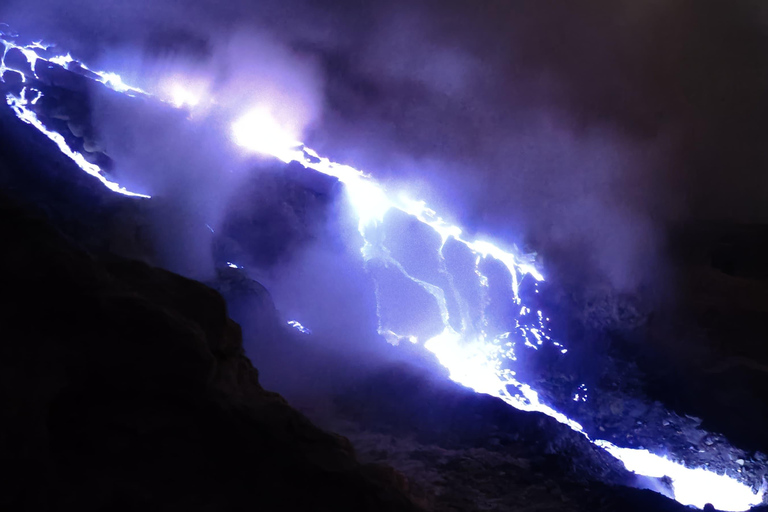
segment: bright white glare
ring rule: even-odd
[[[125,94],[129,96],[142,95],[147,95],[147,92],[139,88],[133,87],[125,83],[120,75],[115,73],[98,71],[90,69],[81,63],[80,65],[85,69],[99,76],[101,83],[114,90]]]
[[[504,390],[504,383],[499,379],[497,366],[493,356],[487,352],[492,349],[488,344],[477,342],[465,343],[460,333],[446,329],[441,334],[426,341],[424,347],[436,355],[440,363],[450,371],[450,378],[478,392],[495,396],[500,396]]]
[[[747,486],[725,475],[720,475],[702,468],[688,468],[660,456],[652,454],[646,450],[621,448],[602,440],[596,440],[595,444],[603,448],[623,462],[627,469],[641,475],[660,478],[666,476],[673,481],[675,500],[685,505],[702,508],[709,503],[719,510],[739,512],[761,503],[763,492],[755,493]]]
[[[191,77],[178,74],[173,75],[161,80],[158,87],[161,92],[162,97],[166,98],[168,103],[177,108],[193,108],[198,106],[202,103],[207,91],[207,87],[203,81],[196,80]]]
[[[358,214],[361,231],[366,226],[374,222],[379,222],[383,221],[384,215],[393,207],[383,190],[374,182],[364,176],[357,176],[346,182],[347,190],[352,204]]]
[[[301,144],[290,134],[286,130],[274,117],[266,107],[256,107],[243,116],[232,125],[232,134],[233,140],[237,145],[261,154],[273,156],[287,163],[291,161],[294,148]]]
[[[53,63],[66,68],[69,64],[75,61],[73,57],[69,53],[62,56],[55,56],[49,59],[49,62]]]
[[[172,88],[171,95],[171,102],[175,107],[180,108],[187,106],[193,107],[198,105],[200,102],[200,97],[180,85],[176,85]]]

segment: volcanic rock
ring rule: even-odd
[[[95,257],[83,251],[42,221],[3,201],[0,211],[0,229],[5,244],[0,256],[0,289],[4,297],[0,317],[3,333],[0,345],[0,449],[5,477],[0,506],[3,510],[245,510],[417,510],[405,492],[402,477],[357,463],[349,441],[319,429],[277,395],[261,388],[258,374],[244,354],[238,325],[227,317],[226,304],[217,292],[199,283],[133,260]]]

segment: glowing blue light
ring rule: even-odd
[[[42,42],[36,42],[26,45],[20,45],[14,42],[4,38],[0,38],[0,42],[3,46],[3,61],[0,65],[0,76],[6,68],[4,61],[8,50],[15,49],[19,51],[24,55],[31,67],[33,78],[38,78],[36,71],[36,64],[40,60],[52,63],[67,68],[69,64],[76,62],[80,67],[96,76],[96,80],[111,89],[129,96],[144,95],[148,95],[147,92],[139,88],[131,86],[125,83],[120,75],[115,73],[95,70],[90,68],[81,62],[76,61],[68,52],[66,55],[57,55],[49,58],[45,58],[38,54],[37,50],[48,50],[52,45],[43,45]],[[13,70],[22,74],[23,80],[27,78],[22,70]]]
[[[138,94],[148,94],[140,88],[133,87],[125,83],[120,75],[113,73],[98,71],[90,69],[81,63],[81,67],[99,76],[101,83],[114,90],[131,96]]]
[[[36,95],[31,101],[26,98],[28,88],[24,86],[19,97],[10,94],[6,95],[6,101],[20,120],[34,127],[57,145],[60,151],[72,160],[86,173],[96,178],[111,191],[128,196],[146,198],[151,196],[132,192],[105,177],[100,167],[87,161],[82,154],[71,149],[62,135],[46,127],[40,120],[35,112],[27,106],[36,105],[42,96],[42,92],[35,89]],[[25,47],[4,39],[0,39],[3,46],[3,53],[0,59],[0,81],[3,77],[6,70],[12,70],[21,74],[23,83],[27,80],[24,72],[7,67],[5,60],[9,49],[17,49],[25,56],[31,67],[33,78],[37,78],[36,71],[36,64],[38,60],[46,60],[38,55],[35,50],[49,48],[40,42],[35,42]],[[105,73],[94,72],[104,80],[102,83],[120,92],[128,93],[140,90],[125,86],[119,76],[111,73]],[[59,62],[73,61],[70,55],[65,57],[53,58],[51,62],[55,59]]]
[[[118,184],[109,180],[103,176],[102,171],[98,166],[87,161],[84,156],[80,153],[71,149],[62,135],[46,128],[34,112],[27,107],[29,102],[26,97],[27,88],[21,90],[21,97],[16,97],[9,93],[6,98],[7,103],[13,110],[18,118],[24,122],[33,126],[39,131],[45,135],[58,146],[59,150],[72,160],[84,171],[88,174],[96,178],[105,186],[114,192],[128,196],[146,198],[151,196],[131,192]],[[38,92],[37,100],[40,97]]]
[[[55,56],[49,59],[49,62],[56,64],[62,67],[66,68],[70,63],[75,62],[75,60],[69,53],[62,56]]]
[[[296,140],[274,117],[268,108],[260,106],[251,110],[232,125],[232,134],[233,140],[237,145],[258,153],[271,155],[287,163],[292,160],[292,153],[299,144]]]
[[[407,273],[402,265],[391,257],[386,250],[374,251],[375,245],[366,236],[367,228],[375,227],[388,209],[397,209],[411,215],[437,232],[444,242],[450,237],[461,243],[476,254],[476,275],[483,276],[478,267],[482,258],[492,257],[506,266],[512,277],[512,289],[519,304],[517,275],[529,275],[538,281],[544,280],[532,262],[486,241],[472,241],[461,238],[462,231],[442,220],[422,202],[406,201],[393,199],[365,173],[350,167],[336,164],[305,147],[287,149],[282,143],[273,155],[284,161],[293,161],[321,173],[338,178],[345,185],[358,214],[360,231],[365,241],[362,253],[365,259],[380,258],[391,268],[397,269],[404,277],[417,284],[435,298],[444,324],[443,332],[424,342],[424,348],[433,353],[441,364],[448,369],[450,378],[478,392],[498,397],[508,404],[521,410],[541,412],[576,431],[623,462],[629,470],[647,476],[667,476],[671,479],[675,499],[682,503],[701,507],[708,502],[723,510],[742,511],[762,502],[764,490],[754,491],[748,486],[725,475],[718,475],[701,468],[692,469],[646,451],[618,447],[607,441],[590,439],[579,423],[540,401],[538,393],[529,386],[515,379],[515,374],[502,364],[504,359],[514,360],[512,355],[502,350],[495,340],[486,340],[483,332],[479,338],[468,339],[450,325],[444,290],[415,278]],[[538,346],[529,341],[527,335],[529,330],[541,345],[543,333],[537,329],[521,328],[527,346],[538,350]],[[394,333],[380,327],[380,333],[389,341]],[[539,325],[545,330],[543,313],[537,310]],[[530,315],[531,309],[521,305],[520,316]],[[577,395],[577,400],[586,400],[586,394]],[[261,146],[261,152],[269,152],[269,148]],[[486,280],[480,280],[481,286],[488,286]],[[437,255],[443,262],[441,249]],[[561,348],[560,352],[566,355],[567,349]],[[708,476],[704,479],[697,478],[704,474]]]
[[[588,390],[586,385],[585,384],[581,384],[578,388],[578,392],[574,394],[573,401],[577,402],[581,401],[582,402],[586,402],[588,398],[587,392]]]
[[[502,263],[509,271],[515,303],[521,305],[520,316],[528,315],[531,309],[520,304],[518,276],[530,276],[538,281],[543,280],[532,259],[513,250],[507,250],[487,241],[464,239],[462,230],[441,218],[422,201],[411,200],[402,194],[392,195],[362,171],[332,162],[304,146],[273,117],[263,104],[233,123],[232,136],[235,143],[250,150],[273,156],[285,162],[297,162],[305,167],[336,178],[344,184],[358,216],[360,232],[365,241],[362,253],[366,261],[378,257],[430,294],[437,304],[444,327],[443,331],[425,342],[424,346],[447,368],[452,379],[478,392],[492,395],[521,410],[542,412],[588,438],[580,424],[542,402],[535,390],[515,378],[515,373],[502,364],[508,360],[514,361],[514,344],[509,341],[509,333],[488,340],[485,329],[473,336],[463,329],[457,331],[450,324],[445,292],[442,288],[409,275],[404,267],[366,237],[367,229],[375,229],[389,209],[397,209],[410,215],[436,232],[443,241],[437,256],[443,265],[442,247],[450,238],[461,243],[475,255],[475,271],[480,287],[488,288],[488,279],[480,270],[481,261],[490,258]],[[741,511],[761,502],[764,490],[755,491],[726,475],[719,475],[701,468],[691,469],[645,450],[622,448],[602,439],[593,442],[624,463],[628,470],[652,477],[669,476],[673,483],[674,498],[682,503],[699,507],[711,502],[717,509]],[[86,161],[82,155],[69,148],[63,136],[47,129],[28,106],[41,98],[39,90],[32,101],[27,100],[25,87],[19,97],[8,95],[6,101],[21,120],[32,125],[57,144],[61,151],[111,190],[126,195],[149,197],[130,192],[105,178],[99,167]],[[0,67],[0,79],[8,68],[4,61],[9,48],[18,48],[33,67],[42,58],[36,51],[49,48],[38,42],[22,46],[1,38],[4,47]],[[130,95],[149,94],[142,90],[125,84],[119,75],[93,70],[79,63],[81,67],[98,77],[97,81],[112,89]],[[542,313],[538,311],[539,328],[519,327],[527,345],[537,350],[547,337]],[[173,105],[188,105],[199,100],[176,90],[166,101]],[[49,58],[48,62],[66,67],[78,61],[68,54]],[[419,343],[414,335],[398,335],[380,326],[380,333],[388,338],[406,339],[413,343]],[[294,319],[287,324],[305,334],[312,332]],[[586,399],[586,385],[574,396]],[[528,331],[537,339],[537,345],[529,342]],[[235,264],[227,262],[230,267],[238,268]],[[20,70],[23,80],[28,79]],[[563,355],[568,349],[560,348]]]
[[[286,323],[303,334],[308,334],[306,335],[313,334],[311,330],[305,327],[299,322],[295,320],[291,320]]]
[[[674,499],[682,504],[702,508],[709,503],[719,510],[739,512],[747,509],[762,502],[763,490],[755,493],[747,486],[725,475],[721,475],[703,468],[689,468],[643,449],[631,449],[618,447],[608,441],[596,440],[595,444],[605,449],[624,464],[627,469],[641,475],[659,478],[667,476],[672,480],[674,488]]]

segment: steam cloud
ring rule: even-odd
[[[60,42],[76,54],[130,75],[194,77],[200,90],[214,88],[236,108],[243,106],[243,94],[264,90],[273,105],[291,106],[285,116],[298,132],[310,127],[306,141],[323,153],[416,187],[435,204],[446,203],[464,225],[530,242],[551,254],[567,253],[574,266],[610,278],[615,285],[630,288],[643,280],[663,241],[663,229],[671,223],[693,219],[766,220],[766,181],[763,142],[766,137],[765,8],[755,1],[677,1],[488,2],[480,6],[467,0],[404,2],[257,2],[168,1],[164,2],[10,1],[0,8],[0,15],[18,30]]]

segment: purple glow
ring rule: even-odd
[[[484,331],[471,332],[463,321],[460,329],[452,327],[446,296],[453,291],[410,275],[402,264],[391,256],[384,245],[369,236],[382,223],[386,213],[394,209],[408,214],[438,234],[442,243],[436,258],[444,263],[443,248],[450,239],[472,252],[479,287],[488,288],[488,277],[483,274],[480,264],[492,260],[498,262],[509,272],[514,303],[520,305],[520,316],[531,315],[531,309],[522,304],[518,293],[521,279],[526,276],[538,281],[544,280],[532,257],[522,254],[513,246],[507,247],[484,239],[476,240],[465,236],[461,228],[442,218],[423,201],[410,199],[406,194],[385,189],[370,176],[355,168],[333,162],[300,143],[301,134],[294,124],[284,122],[275,104],[262,100],[234,121],[231,127],[232,142],[246,150],[274,157],[284,162],[296,162],[307,168],[336,178],[344,184],[357,216],[359,231],[364,243],[361,251],[364,261],[377,259],[426,292],[435,302],[443,323],[443,331],[423,342],[424,348],[432,353],[450,373],[450,378],[480,393],[492,395],[521,410],[541,412],[587,437],[580,424],[541,401],[537,392],[517,378],[507,363],[516,360],[513,347],[508,342],[510,332],[491,338]],[[755,492],[747,486],[725,475],[719,475],[701,468],[689,468],[644,450],[620,448],[605,440],[591,440],[624,463],[628,470],[652,477],[669,476],[673,482],[675,499],[683,504],[701,507],[708,502],[723,510],[744,510],[761,502],[764,490]],[[26,86],[19,97],[8,95],[6,101],[21,120],[42,132],[82,169],[114,192],[134,197],[149,197],[130,192],[105,178],[101,169],[70,148],[62,135],[47,129],[29,105],[35,105],[41,94],[29,101]],[[189,87],[185,81],[175,77],[156,95],[175,107],[192,107],[216,99],[206,97],[205,87]],[[568,350],[550,338],[542,313],[537,311],[538,327],[517,326],[525,340],[525,346],[537,350],[545,343],[553,343],[564,355]],[[146,91],[126,84],[118,74],[91,70],[81,65],[99,77],[97,81],[114,90],[129,95],[146,95]],[[36,51],[48,48],[39,43],[23,46],[1,39],[4,46],[3,58],[10,48],[18,48],[33,67],[41,58]],[[418,338],[410,333],[398,334],[381,324],[378,331],[393,344],[403,339],[419,344]],[[66,67],[76,61],[68,55],[51,57],[48,61]],[[311,332],[297,321],[291,320],[287,324],[305,334]],[[574,396],[576,401],[588,399],[585,387]],[[0,74],[9,70],[2,59]],[[239,268],[236,264],[228,263],[231,268]]]

